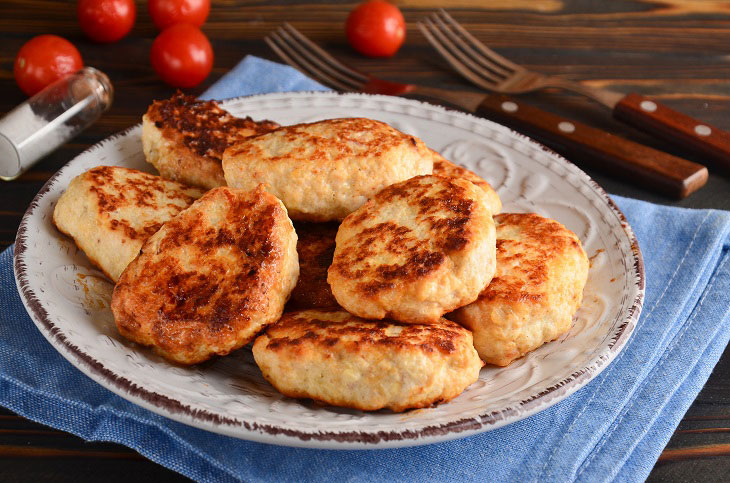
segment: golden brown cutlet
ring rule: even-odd
[[[151,346],[162,356],[182,364],[200,363],[216,354],[224,355],[248,343],[267,325],[278,320],[298,276],[298,264],[296,250],[296,234],[282,203],[261,187],[251,191],[220,187],[209,191],[197,201],[162,226],[143,246],[140,254],[123,272],[114,290],[111,307],[120,334],[142,345]]]
[[[589,261],[577,236],[557,221],[534,214],[520,214],[510,213],[495,216],[497,239],[497,269],[493,279],[476,301],[446,316],[473,331],[475,346],[484,362],[503,366],[567,332],[571,328],[573,316],[580,305],[589,270]]]
[[[421,174],[431,174],[433,166],[432,154],[420,139],[399,131],[383,122],[362,118],[340,118],[283,127],[272,132],[248,138],[225,151],[222,164],[228,186],[247,189],[263,184],[286,205],[291,220],[319,222],[341,220],[385,187]]]
[[[469,331],[445,319],[439,319],[430,324],[404,324],[389,320],[375,321],[362,319],[340,309],[320,309],[286,313],[262,335],[257,338],[253,346],[253,355],[265,378],[281,392],[289,397],[310,398],[328,404],[364,410],[390,409],[397,412],[412,408],[426,407],[453,399],[477,379],[483,364],[477,354]]]
[[[336,237],[336,247],[332,264],[328,270],[328,281],[339,304],[351,313],[367,319],[390,318],[407,323],[428,323],[439,319],[443,314],[473,301],[491,280],[495,267],[495,230],[491,212],[487,206],[485,193],[472,183],[464,179],[433,176],[419,176],[386,187],[342,222]]]
[[[235,143],[249,137],[269,132],[279,127],[277,123],[267,120],[255,121],[249,117],[239,118],[232,115],[223,109],[214,101],[199,101],[195,97],[178,92],[169,99],[153,102],[143,117],[143,131],[142,136],[144,153],[148,162],[155,166],[163,177],[208,189],[226,185],[221,165],[222,155],[226,148]]]

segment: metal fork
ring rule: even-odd
[[[418,23],[418,27],[431,44],[453,68],[471,82],[484,89],[500,93],[517,94],[548,88],[558,88],[581,94],[611,109],[615,118],[682,147],[691,149],[711,158],[721,169],[730,170],[730,133],[689,117],[644,96],[634,93],[624,94],[605,89],[595,88],[559,77],[545,75],[531,71],[501,56],[475,38],[445,11],[441,8]]]
[[[439,99],[473,112],[485,96],[483,94],[466,91],[456,91],[388,81],[360,72],[336,59],[301,33],[287,22],[281,27],[264,38],[266,42],[285,62],[325,85],[336,90],[346,92],[360,92],[399,96],[406,94],[419,95],[435,99]]]
[[[333,57],[286,22],[282,27],[264,37],[267,44],[288,64],[327,86],[340,91],[392,95],[415,95],[443,101],[473,113],[479,114],[535,136],[557,150],[601,167],[630,181],[644,182],[643,186],[677,197],[685,197],[705,184],[708,172],[705,167],[611,134],[547,112],[503,95],[487,95],[475,92],[443,89],[388,81],[358,71]]]

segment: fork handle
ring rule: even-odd
[[[718,168],[730,174],[730,133],[717,128],[674,110],[656,101],[635,93],[630,93],[621,99],[613,109],[613,114],[615,118],[679,146],[701,153]]]
[[[684,198],[703,186],[707,182],[708,172],[704,166],[611,134],[606,132],[548,112],[507,96],[497,95],[488,95],[476,109],[477,114],[502,123],[536,138],[557,151],[579,161],[603,170],[615,176],[643,187],[677,198]]]

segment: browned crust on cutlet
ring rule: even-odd
[[[52,221],[61,232],[71,237],[79,248],[83,250],[93,265],[97,266],[110,280],[116,280],[125,266],[136,256],[143,243],[161,227],[163,223],[187,207],[202,194],[200,190],[141,171],[115,166],[97,166],[75,177],[54,208]]]
[[[354,155],[359,156],[366,152],[369,158],[376,159],[384,152],[401,145],[406,140],[416,148],[422,149],[425,155],[427,149],[423,143],[413,136],[402,133],[383,122],[367,118],[339,118],[311,123],[302,123],[280,127],[277,133],[282,136],[281,145],[292,149],[281,149],[283,155],[277,156],[267,156],[266,161],[273,163],[283,160],[287,160],[307,148],[311,149],[306,158],[319,163],[334,163],[341,160],[348,160]],[[308,130],[312,126],[326,123],[332,124],[332,131],[336,136],[336,143],[328,142],[328,136],[324,136],[320,133],[313,133]],[[229,152],[231,156],[258,154],[256,146],[250,143],[243,143],[232,148]],[[377,131],[379,135],[369,140],[362,140],[362,132]],[[333,146],[338,149],[333,150]]]
[[[421,239],[408,227],[392,222],[383,222],[363,230],[351,237],[339,252],[330,269],[344,278],[354,280],[364,278],[368,281],[358,284],[358,290],[370,297],[383,290],[394,288],[398,284],[405,284],[422,278],[442,265],[449,254],[461,250],[470,242],[472,217],[475,202],[468,196],[465,187],[451,180],[429,176],[419,176],[385,188],[359,210],[346,218],[341,226],[357,226],[374,216],[373,208],[386,204],[397,198],[406,198],[417,201],[417,211],[416,220],[426,224],[430,235],[428,240]],[[372,248],[377,239],[388,239],[388,244],[379,250],[399,255],[408,253],[406,262],[402,264],[372,266],[366,261],[377,254]],[[440,190],[433,196],[427,194],[434,182],[440,182]],[[451,216],[435,218],[431,215],[437,212],[448,212]]]
[[[451,178],[464,179],[469,181],[484,191],[487,196],[487,203],[493,215],[499,213],[502,208],[502,203],[497,193],[490,184],[473,172],[463,167],[450,162],[434,151],[432,151],[434,160],[433,171],[433,175],[442,177]]]
[[[327,282],[327,271],[332,262],[335,248],[335,239],[339,225],[335,223],[318,223],[298,222],[294,225],[298,236],[297,249],[299,259],[300,273],[298,281],[292,293],[286,309],[305,309],[314,308],[337,307],[338,305]]]
[[[434,157],[433,176],[461,178],[466,179],[484,190],[491,190],[492,188],[486,181],[473,172],[449,161],[439,155]]]
[[[582,247],[578,237],[558,222],[533,213],[523,214],[506,213],[494,216],[496,225],[507,225],[518,228],[521,234],[519,240],[497,238],[496,246],[498,263],[505,264],[515,261],[515,265],[506,277],[499,269],[490,283],[481,293],[477,300],[509,302],[507,303],[526,302],[539,303],[546,295],[544,289],[549,277],[548,262],[568,249],[582,252]]]
[[[159,207],[154,203],[153,194],[157,191],[163,191],[166,198],[182,200],[187,206],[191,204],[196,198],[185,193],[190,187],[180,183],[175,183],[178,189],[166,189],[161,179],[157,176],[139,171],[121,167],[100,166],[91,169],[82,175],[93,185],[88,189],[97,196],[98,212],[102,219],[107,218],[121,206],[128,207],[132,205],[137,207],[154,209]],[[132,227],[127,220],[109,219],[108,228],[124,232],[126,237],[133,240],[138,239],[145,240],[158,231],[163,222],[154,221],[138,227]],[[122,183],[115,179],[114,174],[118,169],[131,172],[140,177],[133,183]],[[178,206],[172,205],[170,209],[179,210]]]
[[[164,356],[182,363],[198,363],[215,353],[223,355],[248,343],[266,324],[274,321],[280,315],[286,295],[272,321],[260,318],[272,313],[272,291],[281,290],[281,268],[285,254],[282,248],[282,225],[291,227],[285,210],[279,201],[262,188],[249,192],[222,187],[211,190],[187,210],[165,224],[161,230],[143,246],[139,257],[132,262],[122,275],[113,293],[112,308],[120,334],[144,345],[151,345]],[[213,214],[206,207],[213,203],[225,207]],[[222,213],[224,217],[212,225],[208,217]],[[199,354],[201,345],[215,348],[207,354]]]
[[[144,117],[143,140],[148,161],[155,166],[163,177],[180,181],[208,189],[226,184],[221,164],[222,155],[226,148],[246,138],[271,131],[279,127],[277,123],[267,120],[255,121],[249,117],[239,118],[232,115],[223,109],[214,101],[202,101],[178,91],[169,100],[153,101]],[[160,141],[154,140],[157,136],[152,134],[153,127],[159,131]]]
[[[383,347],[389,350],[414,349],[429,353],[436,351],[447,356],[457,350],[457,341],[465,338],[465,329],[458,324],[442,318],[431,324],[410,324],[393,321],[376,321],[363,319],[349,314],[341,323],[309,317],[312,311],[296,311],[285,313],[277,323],[269,327],[266,333],[268,337],[266,348],[273,351],[296,350],[305,346],[318,347],[324,350],[337,344],[343,345],[348,352],[354,353],[379,347]],[[386,332],[394,327],[400,328],[398,336],[390,335]],[[342,309],[333,308],[324,310],[335,313],[342,313]]]
[[[232,144],[248,137],[268,132],[280,127],[277,123],[267,120],[255,121],[250,117],[240,118],[232,115],[220,107],[215,100],[201,101],[190,95],[178,91],[170,99],[159,101],[154,101],[147,111],[147,115],[157,128],[162,130],[165,137],[179,142],[198,156],[221,162],[223,152]]]

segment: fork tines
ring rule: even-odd
[[[446,12],[446,11],[442,10],[431,14],[417,25],[427,39],[448,62],[455,69],[474,83],[488,89],[492,89],[513,77],[524,69],[501,56],[483,44],[473,36],[457,22]]]
[[[271,48],[287,63],[295,67],[303,73],[334,89],[350,92],[359,90],[368,82],[368,77],[343,64],[314,43],[288,23],[284,23],[284,25],[268,35],[264,39]]]

